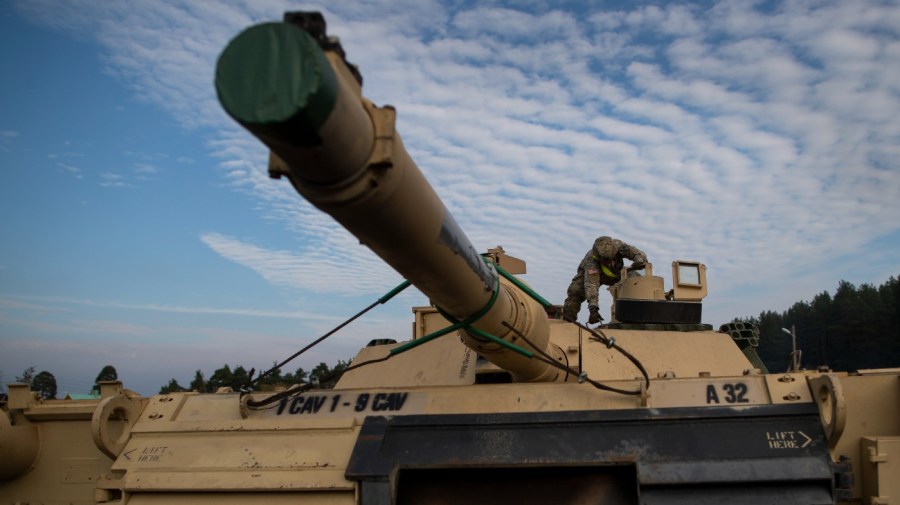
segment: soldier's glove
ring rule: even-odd
[[[602,322],[603,319],[599,312],[599,307],[595,306],[589,306],[589,315],[588,324],[596,324]]]

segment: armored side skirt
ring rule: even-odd
[[[452,503],[705,504],[827,504],[835,502],[835,474],[815,405],[809,404],[727,408],[690,408],[512,414],[399,416],[366,418],[345,476],[360,483],[362,505]]]

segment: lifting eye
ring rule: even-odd
[[[819,408],[820,420],[823,426],[830,448],[835,447],[845,428],[847,408],[842,386],[839,379],[831,374],[826,374],[810,380],[814,398]]]
[[[131,430],[141,414],[142,408],[140,402],[119,396],[107,397],[100,403],[92,416],[91,425],[92,436],[96,446],[104,453],[113,459],[117,458],[124,448],[130,437]]]

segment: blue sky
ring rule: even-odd
[[[329,2],[319,5],[281,2],[35,1],[0,3],[0,245],[0,381],[7,382],[29,365],[55,374],[62,391],[85,392],[104,364],[113,364],[128,387],[150,395],[174,376],[185,385],[198,367],[208,373],[226,363],[261,368],[288,355],[396,285],[401,279],[329,219],[311,208],[283,182],[266,178],[264,149],[223,115],[211,85],[215,59],[228,40],[251,23],[280,19],[286,9],[320,10],[365,78],[365,94],[377,103],[395,105],[405,145],[478,249],[499,245],[529,263],[526,279],[545,297],[560,304],[578,262],[597,235],[613,235],[643,249],[669,284],[669,263],[675,258],[700,260],[709,266],[710,295],[704,306],[704,320],[714,325],[769,309],[780,310],[837,286],[839,280],[878,284],[900,273],[900,5],[886,1],[664,2]],[[427,300],[410,291],[297,362],[304,367],[351,357],[369,338],[407,338],[412,306]]]

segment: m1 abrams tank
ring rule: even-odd
[[[288,180],[304,198],[331,216],[432,300],[432,306],[416,308],[412,339],[399,343],[376,341],[362,349],[331,391],[299,385],[280,392],[178,393],[142,398],[115,382],[102,383],[100,400],[42,401],[24,385],[12,384],[0,420],[0,503],[297,503],[320,504],[757,504],[894,503],[900,499],[900,369],[836,373],[825,370],[768,374],[754,352],[755,329],[737,322],[715,330],[701,323],[701,304],[706,292],[705,265],[694,261],[673,261],[673,288],[667,291],[648,263],[643,271],[625,271],[613,288],[612,322],[597,329],[556,319],[556,309],[515,276],[525,273],[525,264],[498,247],[479,255],[404,149],[394,125],[395,109],[376,106],[362,96],[360,73],[347,62],[338,40],[326,36],[324,19],[316,13],[288,13],[284,22],[253,26],[233,40],[219,58],[216,87],[225,110],[271,149],[270,174]]]

